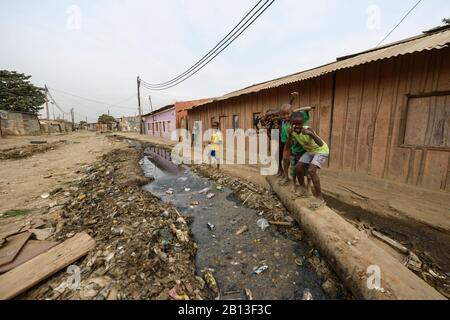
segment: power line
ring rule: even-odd
[[[51,99],[53,103],[57,108],[58,110],[64,114],[69,115],[70,113],[64,111],[57,103],[51,94],[49,90],[47,90],[47,93]]]
[[[376,47],[378,47],[394,32],[400,25],[414,10],[422,1],[423,0],[419,0],[406,14],[392,30],[378,43]]]
[[[272,0],[266,7],[262,7],[257,10],[252,16],[253,17],[260,11],[261,11],[255,18],[251,18],[242,26],[237,30],[234,34],[240,30],[241,30],[238,34],[233,37],[230,41],[227,40],[228,43],[224,43],[215,50],[216,51],[222,47],[224,47],[205,62],[193,72],[168,86],[156,88],[151,86],[151,85],[144,81],[141,82],[142,86],[147,89],[152,90],[159,91],[168,89],[174,87],[190,78],[201,70],[213,60],[230,45],[244,32],[272,5],[276,0]],[[268,2],[266,1],[265,5]]]
[[[65,91],[53,88],[50,88],[54,91],[71,96],[84,100],[95,103],[105,105],[111,107],[126,109],[133,109],[134,111],[134,108],[126,107],[118,105],[100,101],[93,99],[81,96]],[[130,100],[132,98],[127,98],[127,100]]]
[[[227,42],[230,36],[242,23],[259,5],[263,0],[259,0],[258,2],[234,27],[220,42],[215,45],[213,49],[212,49],[198,61],[193,65],[190,67],[185,71],[176,77],[168,81],[162,83],[156,84],[145,83],[149,86],[154,87],[160,87],[172,84],[190,72],[212,55],[215,51],[222,43]],[[269,0],[266,0],[266,1],[263,6],[266,5]]]

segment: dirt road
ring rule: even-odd
[[[81,132],[72,134],[34,137],[16,137],[1,139],[0,144],[0,152],[6,149],[31,147],[30,141],[44,140],[48,143],[56,143],[54,147],[41,153],[36,153],[26,158],[18,159],[2,160],[0,168],[0,214],[13,209],[38,209],[48,202],[40,198],[41,194],[54,190],[56,185],[62,185],[77,179],[81,176],[77,171],[84,165],[96,160],[103,154],[111,150],[122,142],[110,140],[106,136],[88,132]]]

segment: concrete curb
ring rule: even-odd
[[[358,230],[335,212],[327,207],[322,208],[317,211],[312,211],[307,208],[308,199],[290,200],[291,193],[288,188],[279,186],[275,177],[268,177],[267,180],[280,199],[311,239],[349,290],[359,299],[376,300],[447,300],[446,298],[372,241],[366,234]],[[384,290],[369,289],[367,285],[368,279],[373,273],[367,271],[370,266],[378,266],[381,273],[381,286]]]

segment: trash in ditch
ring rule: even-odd
[[[185,188],[184,190],[185,192],[189,192],[192,190],[189,188]]]
[[[200,203],[198,201],[194,201],[189,204],[192,206],[198,206]]]
[[[216,189],[219,191],[222,191],[223,190],[223,186],[219,185],[217,187],[216,185]]]
[[[264,231],[270,226],[267,220],[265,219],[259,219],[257,222],[258,227],[263,231]]]
[[[314,251],[313,249],[313,255],[317,257],[318,258],[320,258],[321,257],[319,251],[315,249]]]
[[[203,276],[205,281],[208,286],[214,293],[218,294],[219,292],[217,282],[212,273],[212,271],[208,270],[204,272]]]
[[[307,289],[309,288],[305,289],[303,293],[303,297],[302,300],[314,300],[313,297],[313,296],[309,289]]]
[[[202,194],[206,194],[212,189],[208,188],[205,188],[201,190],[197,193]]]
[[[186,177],[181,177],[176,180],[178,180],[182,182],[184,182],[188,180],[188,178]]]
[[[299,266],[303,266],[303,260],[300,258],[298,258],[294,260],[295,264]]]
[[[239,229],[236,233],[236,235],[240,235],[244,233],[249,230],[247,225],[244,225],[243,227]]]
[[[216,229],[215,225],[209,222],[208,221],[207,226],[210,231],[214,231]]]
[[[41,196],[42,199],[46,199],[50,197],[50,193],[46,192],[47,193],[43,193]]]
[[[214,193],[209,193],[206,197],[208,198],[206,199],[211,199],[216,196],[215,195]]]
[[[245,288],[245,293],[247,297],[248,300],[253,300],[253,296],[251,290],[247,288]]]
[[[167,190],[166,193],[166,194],[171,195],[175,194],[174,193],[174,190],[171,188]]]
[[[255,269],[253,272],[253,274],[259,275],[260,274],[268,270],[270,268],[266,265],[264,265],[260,267]]]
[[[189,296],[183,293],[179,294],[178,292],[182,291],[180,287],[180,283],[178,280],[177,283],[169,292],[169,296],[176,300],[189,300]]]

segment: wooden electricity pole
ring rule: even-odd
[[[46,100],[46,119],[49,120],[50,120],[49,106],[48,103],[49,102],[48,99],[48,89],[46,85],[45,84]]]
[[[139,116],[140,130],[140,134],[143,134],[143,128],[142,117],[141,106],[140,91],[140,87],[141,81],[139,75],[137,78],[137,90],[138,106]]]

